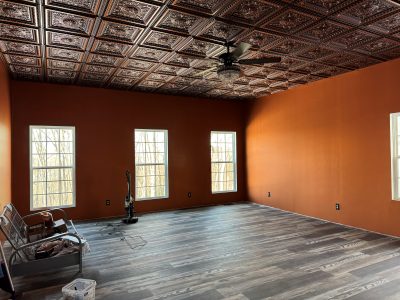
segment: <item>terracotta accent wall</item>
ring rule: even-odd
[[[8,72],[6,66],[0,58],[0,211],[4,206],[4,205],[10,202],[12,193],[11,192],[11,117],[10,98],[9,83]]]
[[[255,101],[250,107],[246,133],[247,179],[249,197],[252,201],[295,212],[387,234],[400,235],[400,202],[391,200],[390,124],[388,114],[400,111],[400,95],[399,80],[400,60],[392,61],[317,82]],[[340,202],[341,208],[340,212],[335,210],[335,202]],[[267,192],[271,192],[272,197],[267,198]]]
[[[13,186],[14,204],[24,213],[29,213],[29,125],[63,125],[76,127],[76,208],[69,209],[70,215],[76,219],[89,219],[120,215],[124,214],[124,199],[127,192],[125,174],[126,169],[134,171],[134,153],[133,134],[135,128],[148,129],[168,129],[169,143],[169,199],[136,201],[137,211],[143,212],[192,207],[246,200],[246,194],[244,176],[244,126],[245,117],[243,103],[237,102],[162,95],[62,85],[11,81],[13,116]],[[231,130],[237,132],[238,170],[238,192],[212,195],[211,190],[210,141],[210,130]],[[105,199],[111,199],[111,206],[105,206]],[[192,192],[192,197],[188,198],[187,193]]]

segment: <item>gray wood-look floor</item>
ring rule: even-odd
[[[231,205],[143,215],[137,224],[118,227],[106,226],[107,222],[91,222],[79,224],[78,229],[90,241],[91,253],[85,257],[83,277],[97,280],[96,299],[122,300],[127,299],[197,299],[201,300],[226,299],[236,300],[249,299],[400,299],[400,240],[309,218],[254,204],[237,204]],[[18,290],[24,292],[22,299],[61,299],[61,287],[74,278],[77,267],[72,267],[53,273],[14,279]],[[121,234],[126,238],[121,240]]]

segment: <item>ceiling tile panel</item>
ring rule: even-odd
[[[79,84],[88,86],[171,94],[194,95],[227,99],[252,98],[275,93],[311,82],[400,57],[400,1],[386,0],[220,0],[52,0],[34,1],[0,0],[0,50],[14,78],[18,80],[38,80],[68,84]],[[224,82],[217,71],[223,64],[222,54],[226,53],[226,41],[231,42],[230,52],[242,42],[250,44],[247,51],[237,59],[259,59],[267,57],[280,57],[280,62],[264,64],[255,61],[253,65],[232,63],[241,70],[234,82]]]
[[[154,16],[159,9],[159,6],[144,2],[135,1],[131,0],[111,0],[105,13],[105,16],[110,18],[122,20],[134,23],[139,25],[146,26]]]

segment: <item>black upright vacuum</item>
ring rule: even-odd
[[[126,217],[122,221],[127,224],[132,224],[138,222],[138,217],[135,216],[134,203],[134,199],[131,193],[131,175],[129,171],[130,170],[126,170],[126,175],[128,190],[127,196],[125,198],[125,203]]]

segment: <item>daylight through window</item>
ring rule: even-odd
[[[400,113],[394,113],[390,115],[391,125],[391,155],[392,177],[392,200],[400,200],[400,194],[399,190],[400,184]]]
[[[136,199],[141,200],[147,199],[164,198],[168,198],[168,134],[167,130],[153,130],[135,129],[135,179]]]
[[[215,132],[211,132],[211,164],[212,186],[212,193],[228,192],[237,191],[236,182],[236,132]]]
[[[52,207],[66,207],[75,206],[75,127],[62,127],[30,126],[30,180],[31,210]]]

